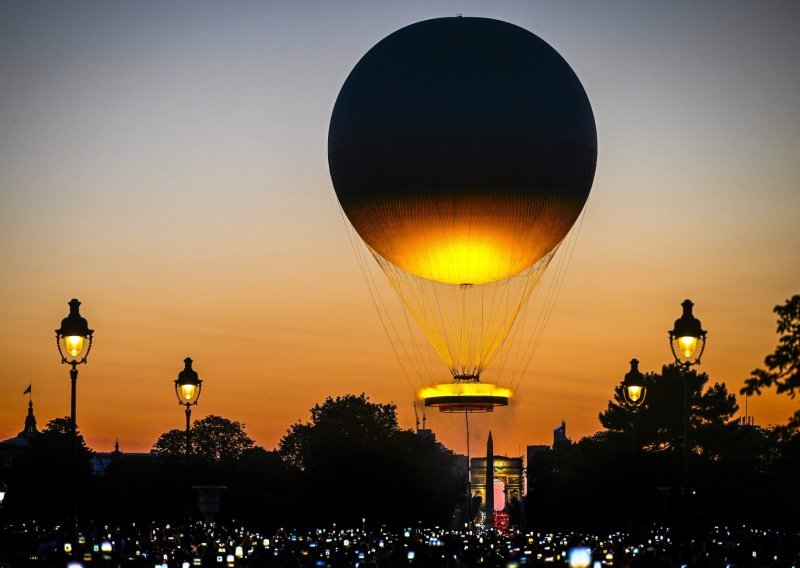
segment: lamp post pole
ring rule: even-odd
[[[78,491],[77,466],[76,404],[77,392],[78,365],[86,363],[92,345],[93,331],[88,326],[88,321],[79,314],[80,300],[72,299],[69,303],[70,311],[67,317],[62,320],[60,328],[55,330],[57,346],[63,363],[71,366],[69,373],[71,382],[70,427],[70,447],[71,494],[70,529],[73,535],[77,532],[77,495]]]
[[[70,442],[70,464],[72,487],[72,525],[73,529],[77,529],[77,494],[78,490],[77,471],[77,462],[76,411],[77,383],[78,371],[74,362],[69,372],[71,381],[71,399]]]
[[[699,365],[705,348],[707,332],[702,329],[701,322],[692,314],[693,303],[690,299],[686,299],[682,304],[683,312],[680,318],[675,321],[673,329],[669,331],[670,347],[676,364],[687,372],[693,365]],[[690,557],[692,553],[688,550],[692,505],[691,500],[689,463],[690,445],[690,406],[689,399],[690,393],[687,374],[683,381],[683,411],[682,486],[681,491],[682,495],[683,521],[679,526],[681,535],[679,540],[683,548],[682,553]]]
[[[191,522],[191,438],[191,429],[190,425],[191,421],[191,406],[186,404],[185,413],[186,420],[185,433],[186,483],[185,492],[185,508],[186,526],[190,528]]]
[[[188,357],[184,360],[185,368],[178,374],[178,378],[174,382],[179,404],[185,406],[185,415],[186,419],[185,432],[186,485],[185,492],[185,522],[187,531],[191,531],[191,407],[198,403],[202,386],[202,382],[197,373],[192,367],[192,359]]]
[[[673,329],[668,332],[670,340],[670,347],[676,364],[688,371],[690,367],[700,364],[706,343],[707,331],[703,330],[700,321],[692,314],[693,302],[687,298],[682,304],[683,312],[680,318],[675,321]],[[689,471],[690,423],[688,378],[683,380],[683,408],[682,465],[682,492],[687,496],[689,488]]]
[[[637,427],[636,420],[638,410],[642,407],[647,393],[647,389],[643,374],[639,371],[637,359],[631,359],[630,364],[631,368],[625,376],[621,384],[623,399],[626,407],[631,413],[631,437],[632,473],[633,481],[631,485],[632,494],[631,503],[631,520],[632,534],[635,530],[636,510],[636,500],[638,493],[637,483],[638,479],[638,468],[636,432]]]

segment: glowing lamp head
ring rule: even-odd
[[[191,384],[181,384],[180,387],[180,393],[181,397],[184,402],[190,402],[195,398],[195,394],[197,389],[197,385]]]
[[[623,397],[628,408],[635,411],[643,404],[646,394],[646,387],[644,375],[640,372],[638,367],[639,361],[633,358],[630,363],[631,367],[630,371],[626,374],[622,383]]]
[[[697,348],[698,338],[689,336],[685,336],[678,338],[678,342],[679,350],[683,357],[687,359],[693,355]]]
[[[202,382],[197,373],[192,367],[192,359],[187,357],[184,361],[185,367],[179,374],[175,382],[175,388],[179,404],[190,406],[196,404],[199,398],[202,386]]]
[[[682,303],[683,311],[682,316],[676,320],[673,329],[669,331],[670,344],[676,362],[688,366],[699,364],[704,349],[707,331],[703,330],[700,321],[692,314],[693,303],[687,299]]]
[[[631,385],[627,387],[628,397],[634,403],[639,401],[642,395],[643,387]]]
[[[84,341],[84,337],[76,335],[74,336],[69,336],[65,337],[65,343],[67,352],[73,357],[77,357],[83,350]]]
[[[67,317],[62,320],[60,328],[55,330],[58,349],[64,363],[77,364],[86,362],[91,347],[93,332],[88,326],[87,320],[80,315],[79,308],[81,302],[73,298],[69,303],[70,311]]]

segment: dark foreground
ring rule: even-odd
[[[188,567],[201,566],[225,568],[236,566],[324,567],[471,566],[511,567],[522,566],[588,566],[594,568],[610,566],[710,566],[717,567],[772,566],[800,566],[800,533],[748,527],[717,527],[684,545],[677,544],[667,529],[656,527],[637,539],[622,531],[605,534],[570,531],[516,533],[501,533],[484,530],[462,531],[417,528],[394,532],[383,529],[345,529],[334,527],[309,531],[282,530],[267,534],[232,525],[194,524],[190,537],[179,527],[156,523],[90,527],[73,540],[65,538],[60,528],[30,524],[5,526],[0,535],[0,566],[58,566],[77,567],[107,566]]]

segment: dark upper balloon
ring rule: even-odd
[[[578,78],[556,50],[528,31],[506,22],[481,18],[442,18],[415,23],[390,35],[373,47],[358,63],[342,86],[333,111],[328,138],[329,164],[334,187],[342,207],[361,237],[379,254],[402,269],[422,277],[446,282],[479,284],[513,275],[542,258],[562,240],[586,203],[594,175],[597,150],[596,130],[590,103]]]

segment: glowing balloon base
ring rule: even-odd
[[[418,395],[424,400],[425,407],[436,407],[441,412],[492,412],[497,406],[507,406],[512,393],[510,389],[500,387],[496,385],[474,381],[476,382],[456,382],[436,385],[422,389]]]

